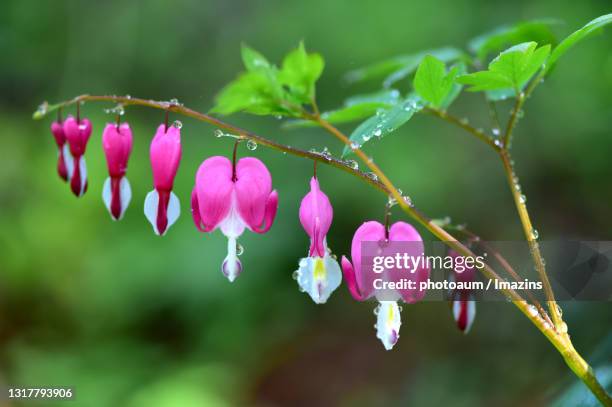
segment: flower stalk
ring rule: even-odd
[[[312,113],[304,111],[303,118],[313,121],[351,149],[378,178],[374,179],[363,172],[355,169],[345,161],[327,155],[306,151],[288,146],[263,137],[225,122],[215,117],[191,109],[180,104],[125,96],[109,96],[81,95],[67,101],[52,105],[45,103],[32,115],[36,119],[42,118],[48,113],[75,104],[79,107],[80,103],[86,101],[96,101],[120,103],[124,106],[136,105],[163,110],[205,122],[236,135],[241,139],[248,140],[273,149],[296,156],[313,160],[342,170],[358,178],[396,200],[403,211],[419,223],[450,248],[463,256],[476,257],[473,252],[442,227],[417,210],[409,201],[405,199],[385,174],[361,149],[354,147],[346,135],[321,117],[316,110]],[[537,312],[532,312],[532,306],[522,296],[512,289],[502,290],[508,299],[534,324],[561,354],[570,368],[587,386],[596,397],[605,405],[612,405],[612,400],[595,376],[593,370],[574,348],[566,331],[560,328],[565,325],[561,318],[546,275],[543,261],[536,240],[529,237],[532,230],[528,212],[517,191],[512,191],[529,243],[534,242],[532,253],[539,273],[546,288],[548,304],[555,327],[551,326],[549,322]],[[501,146],[495,143],[494,139],[483,132],[472,127],[468,124],[443,112],[429,109],[429,112],[466,130],[499,152],[506,173],[513,187],[513,175],[511,161],[506,142]],[[485,264],[482,273],[489,279],[503,280],[489,265]],[[524,102],[520,101],[514,110],[513,116],[517,116]],[[509,140],[514,124],[508,128],[505,140]],[[534,85],[529,87],[525,93],[526,98],[533,89]],[[512,121],[516,122],[516,117]]]

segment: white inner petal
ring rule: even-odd
[[[84,194],[87,181],[87,170],[86,166],[85,157],[81,156],[79,160],[79,165],[81,180],[80,192],[79,196],[81,196]]]
[[[71,179],[74,172],[74,160],[70,152],[70,151],[69,147],[67,142],[63,147],[64,160],[66,167],[68,179]]]
[[[241,264],[237,256],[237,241],[235,237],[228,237],[228,253],[222,265],[222,270],[223,274],[227,277],[230,282],[233,282],[238,276],[242,270]]]
[[[396,301],[380,301],[377,310],[377,320],[376,324],[377,336],[383,344],[386,350],[391,350],[399,338],[399,334],[401,323],[401,314],[400,309]]]
[[[237,210],[237,204],[234,191],[231,198],[232,200],[228,214],[225,218],[220,224],[220,228],[223,234],[228,237],[238,238],[244,231],[246,225],[240,216]]]
[[[342,273],[339,264],[326,252],[325,257],[309,257],[301,259],[299,263],[299,268],[297,271],[297,281],[302,291],[307,292],[315,303],[322,304],[328,300],[334,290],[340,285],[342,278]]]
[[[157,190],[151,190],[147,195],[144,204],[144,212],[146,217],[151,224],[156,234],[159,235],[159,232],[157,228],[157,214],[159,202],[159,196]]]
[[[132,194],[131,187],[128,180],[125,176],[121,178],[120,185],[120,193],[121,209],[120,220],[123,216],[131,200]]]
[[[105,205],[109,212],[111,211],[111,202],[112,198],[111,185],[111,178],[107,177],[103,185],[102,196],[103,201]]]
[[[167,230],[176,222],[180,215],[180,202],[177,196],[172,192],[170,192],[170,196],[167,211],[167,216],[168,222],[166,230]]]

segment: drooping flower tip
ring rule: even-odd
[[[228,239],[228,251],[221,268],[222,273],[232,282],[242,271],[242,265],[237,256],[237,239],[244,233],[245,228],[257,233],[266,233],[272,225],[276,215],[278,204],[278,193],[272,190],[272,180],[269,171],[261,161],[252,157],[244,157],[234,164],[224,156],[215,156],[207,159],[201,164],[197,172],[191,199],[191,209],[193,221],[199,231],[209,233],[219,228]]]
[[[333,217],[333,208],[327,196],[321,191],[317,177],[312,177],[310,184],[310,190],[302,199],[299,211],[299,219],[310,239],[309,256],[300,260],[296,276],[297,283],[302,291],[307,292],[315,303],[322,304],[328,300],[334,290],[340,285],[342,278],[342,273],[337,261],[331,256],[327,244],[326,235],[330,228]]]
[[[393,281],[397,276],[394,270],[388,270],[374,276],[372,268],[362,268],[362,251],[367,244],[376,243],[379,251],[389,246],[389,242],[405,242],[409,244],[405,247],[410,256],[423,256],[424,250],[421,237],[412,226],[404,222],[396,222],[387,231],[385,226],[375,221],[370,221],[362,224],[355,233],[351,247],[352,262],[346,257],[342,257],[342,270],[350,293],[356,300],[362,301],[375,296],[380,303],[376,310],[377,320],[375,327],[377,331],[377,337],[382,342],[385,349],[390,350],[398,342],[401,323],[401,311],[398,303],[400,299],[407,303],[411,303],[421,300],[425,293],[419,289],[375,290],[373,281],[381,278]],[[413,273],[402,273],[403,277],[414,280],[417,286],[429,277],[429,268],[422,267]]]
[[[158,128],[150,146],[150,158],[153,175],[154,190],[148,193],[145,200],[144,209],[145,215],[151,224],[155,233],[162,236],[167,232],[168,228],[174,224],[180,215],[180,202],[178,198],[172,191],[174,181],[180,162],[182,154],[180,134],[180,127],[161,124]]]
[[[118,220],[122,218],[128,206],[131,199],[131,188],[126,175],[128,161],[132,150],[132,144],[133,140],[132,133],[128,123],[123,123],[119,125],[112,123],[108,123],[104,129],[102,139],[102,144],[106,158],[109,176],[105,181],[102,194],[103,200],[110,213],[113,220]]]
[[[77,119],[69,115],[63,123],[63,128],[67,143],[64,146],[64,158],[67,171],[67,175],[70,180],[71,191],[78,197],[82,196],[86,191],[88,186],[86,165],[84,156],[89,138],[92,130],[91,122],[87,119]]]

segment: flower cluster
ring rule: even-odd
[[[317,176],[316,171],[310,182],[310,189],[302,199],[299,210],[299,220],[310,240],[307,256],[299,260],[298,267],[294,274],[300,290],[307,293],[316,304],[324,304],[345,278],[350,294],[360,302],[374,297],[379,303],[375,311],[377,336],[388,351],[398,342],[401,323],[401,302],[411,304],[421,300],[425,296],[425,291],[405,289],[393,291],[392,298],[380,296],[372,287],[364,283],[362,264],[362,242],[373,242],[383,245],[389,242],[414,242],[415,257],[425,254],[422,239],[417,230],[407,223],[398,222],[390,226],[374,221],[365,222],[354,233],[351,250],[352,261],[342,256],[341,267],[328,245],[327,236],[333,221],[333,208],[329,198],[322,190]],[[278,194],[272,187],[272,176],[264,163],[255,157],[236,158],[237,140],[232,160],[222,156],[214,156],[204,160],[197,171],[191,198],[191,212],[194,224],[200,232],[211,233],[218,229],[227,239],[227,254],[221,264],[221,272],[231,283],[241,274],[243,267],[238,257],[241,250],[237,240],[247,230],[260,234],[268,232],[275,221],[278,205]],[[153,185],[144,202],[144,214],[157,235],[164,236],[180,215],[180,200],[172,191],[182,155],[180,124],[168,126],[167,121],[158,127],[150,145],[150,157]],[[126,175],[133,142],[132,131],[128,123],[119,121],[105,125],[102,135],[102,144],[109,172],[102,189],[102,199],[113,220],[122,219],[131,200],[132,192]],[[58,148],[57,170],[60,177],[70,183],[71,190],[78,198],[85,193],[88,185],[85,158],[86,147],[92,131],[91,122],[70,116],[63,121],[59,119],[51,124],[51,130]],[[473,319],[474,311],[470,293],[453,293],[453,313],[460,329],[467,332]],[[424,266],[410,276],[418,283],[429,278],[429,269]],[[460,278],[472,278],[474,270],[470,270]]]

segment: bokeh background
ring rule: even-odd
[[[372,303],[355,303],[342,285],[325,306],[315,306],[290,277],[309,244],[297,218],[300,199],[307,191],[313,163],[260,148],[251,153],[268,164],[281,200],[276,224],[267,235],[242,235],[244,273],[231,285],[218,271],[226,250],[224,236],[198,234],[189,215],[189,198],[196,169],[204,157],[231,153],[232,140],[214,138],[212,126],[183,119],[183,158],[175,186],[184,214],[163,239],[154,235],[141,210],[145,194],[152,188],[147,146],[163,114],[141,108],[130,108],[126,116],[135,131],[135,143],[128,174],[133,190],[133,201],[122,222],[112,222],[101,200],[102,183],[107,175],[100,138],[109,105],[86,103],[82,111],[95,124],[87,155],[90,183],[88,194],[77,200],[55,174],[56,147],[49,131],[50,120],[32,122],[31,113],[40,102],[63,100],[82,93],[123,94],[158,99],[176,98],[194,109],[210,110],[215,93],[242,69],[238,48],[244,41],[277,62],[301,40],[326,58],[326,68],[317,88],[320,107],[331,110],[352,94],[379,89],[377,81],[349,87],[341,79],[348,70],[391,56],[446,45],[464,47],[470,39],[501,24],[542,17],[558,18],[566,22],[554,28],[561,38],[610,9],[609,1],[558,2],[554,0],[505,2],[476,0],[292,1],[33,1],[3,0],[0,20],[0,384],[74,386],[78,406],[380,406],[385,405],[546,406],[576,382],[557,352],[513,306],[505,303],[481,303],[473,330],[466,337],[456,329],[447,303],[429,302],[404,307],[401,339],[393,352],[386,352],[374,335]],[[574,48],[528,102],[526,116],[519,123],[513,148],[521,182],[541,237],[612,240],[612,161],[612,51],[609,31]],[[522,239],[521,229],[498,161],[483,144],[432,116],[418,116],[396,133],[367,148],[382,168],[431,217],[450,216],[490,240]],[[336,254],[347,254],[354,230],[366,219],[381,219],[386,198],[358,180],[329,168],[319,167],[319,177],[335,208],[335,219],[327,240]],[[610,303],[564,303],[564,314],[577,349],[610,377],[612,348]],[[342,151],[337,142],[318,129],[284,130],[279,120],[235,115],[229,121],[293,146]],[[451,110],[487,128],[487,110],[478,96],[464,94]],[[500,104],[504,115],[511,105]]]

